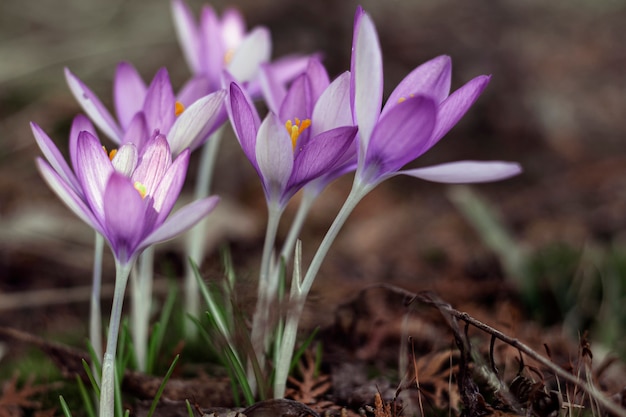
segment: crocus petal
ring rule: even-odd
[[[80,132],[85,131],[89,131],[94,137],[98,138],[95,128],[89,119],[82,114],[78,114],[73,118],[70,134],[69,142],[70,160],[75,173],[76,172],[77,162],[77,145],[78,139]]]
[[[260,124],[260,120],[257,112],[248,96],[244,92],[236,83],[231,83],[230,88],[230,93],[228,98],[229,102],[228,107],[230,116],[235,132],[244,152],[255,168],[258,169],[256,158],[256,141],[257,131]]]
[[[120,62],[117,67],[114,82],[113,91],[115,107],[117,118],[123,130],[127,130],[134,115],[142,109],[147,89],[146,85],[136,69],[130,63],[124,62]]]
[[[174,213],[159,227],[140,243],[138,250],[142,250],[154,244],[162,242],[173,238],[187,230],[211,212],[219,201],[219,197],[214,196],[196,201],[180,209]]]
[[[269,113],[260,126],[256,146],[256,159],[262,178],[268,200],[278,199],[283,192],[292,172],[294,160],[292,143],[291,139],[282,123],[275,114]]]
[[[486,87],[490,80],[490,76],[481,75],[473,79],[457,90],[446,99],[439,107],[437,118],[437,122],[429,145],[431,147],[441,139],[461,118],[474,103]]]
[[[210,131],[214,129],[216,123],[223,112],[224,102],[226,95],[226,90],[220,90],[198,100],[185,110],[177,119],[170,131],[167,138],[170,143],[171,151],[173,155],[177,155],[184,149],[190,147],[197,147]]]
[[[458,161],[422,168],[400,171],[397,174],[403,174],[430,181],[442,183],[475,183],[495,181],[505,179],[519,174],[523,171],[518,163],[498,161]]]
[[[367,149],[367,145],[380,113],[383,91],[383,80],[382,57],[378,38],[375,27],[370,17],[359,8],[356,15],[354,32],[351,70],[352,76],[351,90],[352,104],[355,120],[359,127],[359,134],[363,149]]]
[[[221,40],[221,29],[218,18],[213,8],[209,5],[204,5],[201,12],[200,23],[200,34],[201,38],[200,45],[201,69],[204,75],[210,80],[212,90],[217,88],[220,75],[225,63],[225,56],[226,52],[223,48]]]
[[[310,83],[311,91],[311,98],[312,102],[316,102],[319,98],[323,92],[328,86],[330,84],[330,80],[326,69],[319,59],[315,58],[311,58],[307,67],[306,72],[308,78]]]
[[[157,73],[150,85],[146,94],[143,109],[146,116],[147,125],[149,129],[157,129],[162,133],[166,135],[174,122],[175,118],[175,98],[167,70],[162,67]]]
[[[196,22],[190,9],[183,0],[172,0],[172,15],[174,20],[174,24],[179,43],[183,50],[183,54],[186,61],[193,73],[197,73],[201,72],[200,59],[200,49],[199,42],[200,37]]]
[[[104,215],[106,235],[118,260],[123,262],[133,258],[137,244],[141,241],[144,225],[144,217],[146,210],[146,203],[134,186],[129,178],[115,171],[110,177],[106,185],[104,196]]]
[[[266,28],[258,27],[251,31],[235,51],[231,60],[227,67],[229,72],[240,82],[248,81],[252,79],[257,75],[259,66],[263,63],[269,61],[271,54],[271,41],[269,32]]]
[[[419,96],[405,101],[391,109],[379,122],[375,128],[367,150],[365,162],[366,170],[369,175],[374,175],[369,180],[374,180],[380,175],[398,170],[407,163],[411,161],[424,152],[435,123],[436,111],[436,104],[428,97]],[[370,171],[373,167],[377,172]]]
[[[148,143],[132,176],[132,181],[141,183],[146,188],[146,195],[152,196],[159,182],[171,164],[171,155],[168,142],[163,135],[159,135]]]
[[[385,114],[388,110],[400,101],[413,96],[420,95],[430,96],[438,104],[448,97],[450,90],[452,66],[450,56],[440,56],[424,63],[416,68],[400,82],[389,97],[383,110],[381,116]]]
[[[131,143],[127,143],[120,147],[115,155],[111,161],[112,164],[115,170],[116,171],[128,177],[133,173],[137,165],[138,159],[138,154],[137,147]]]
[[[103,149],[99,141],[90,133],[86,131],[82,131],[78,136],[77,147],[77,160],[76,173],[86,198],[90,206],[96,217],[100,220],[104,218],[104,204],[103,197],[106,185],[110,175],[114,172],[114,169],[108,155]]]
[[[184,150],[174,161],[163,176],[158,185],[153,195],[153,208],[158,213],[155,222],[156,225],[160,225],[166,219],[173,207],[181,191],[185,178],[189,161],[190,150]]]
[[[306,74],[302,74],[294,80],[282,102],[278,115],[282,122],[286,122],[287,120],[291,120],[295,122],[295,118],[303,119],[310,118],[312,111],[312,103],[310,82]]]
[[[70,210],[83,221],[99,233],[103,234],[103,228],[93,214],[90,208],[86,205],[81,196],[76,193],[65,180],[61,178],[57,172],[47,163],[41,158],[37,158],[36,163],[41,175],[53,191]]]
[[[322,133],[312,138],[302,150],[298,154],[295,160],[292,174],[288,186],[289,189],[296,188],[294,192],[308,182],[323,174],[331,168],[335,166],[336,162],[340,159],[352,144],[357,131],[357,127],[347,127],[341,127],[328,131]]]
[[[322,94],[316,104],[312,114],[311,137],[316,136],[320,133],[341,126],[349,126],[353,124],[350,106],[349,85],[350,87],[350,72],[345,72],[335,79]]]
[[[150,138],[152,133],[148,129],[145,113],[141,111],[136,113],[124,134],[122,142],[124,144],[129,143],[133,143],[137,148],[141,152],[145,144]]]
[[[94,123],[112,140],[117,143],[120,143],[122,138],[122,132],[114,119],[106,108],[94,93],[88,87],[66,68],[65,71],[66,80],[71,91],[78,102]]]
[[[68,165],[65,159],[59,150],[45,132],[36,124],[31,122],[31,128],[37,143],[43,154],[51,166],[58,174],[77,194],[82,196],[81,188],[77,179],[74,173]]]
[[[192,78],[186,82],[177,94],[177,100],[185,106],[188,106],[203,97],[213,92],[209,81],[207,77],[201,75]]]
[[[228,8],[222,13],[221,30],[222,40],[227,50],[230,49],[235,49],[240,45],[244,38],[246,27],[245,22],[240,12],[233,8]]]
[[[287,93],[284,83],[279,82],[272,68],[269,64],[262,64],[259,73],[259,80],[265,101],[270,111],[279,114],[280,109],[280,105],[283,101]]]

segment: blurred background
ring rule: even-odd
[[[386,94],[417,65],[440,54],[451,55],[453,62],[453,90],[479,74],[493,74],[491,84],[465,118],[432,150],[413,164],[419,166],[461,159],[495,159],[520,161],[525,174],[505,182],[460,188],[397,177],[378,188],[359,205],[331,252],[317,283],[312,303],[332,306],[345,301],[354,291],[374,282],[394,283],[412,290],[433,289],[458,307],[490,309],[531,280],[528,317],[546,324],[566,322],[571,333],[589,329],[610,349],[623,349],[625,316],[620,307],[626,296],[626,120],[626,82],[626,0],[553,0],[476,0],[461,2],[449,0],[370,0],[359,3],[374,17],[383,50]],[[176,89],[189,77],[173,28],[169,2],[162,0],[106,1],[60,0],[54,1],[0,1],[0,324],[51,334],[85,326],[92,257],[93,233],[69,212],[49,190],[35,169],[34,159],[39,153],[28,124],[36,121],[65,151],[71,119],[79,110],[65,83],[62,68],[68,67],[111,106],[111,81],[118,61],[131,61],[148,82],[159,67],[167,66]],[[349,68],[353,16],[357,1],[249,0],[211,3],[219,12],[229,5],[241,9],[249,26],[266,25],[272,30],[274,57],[292,53],[322,53],[332,77]],[[265,222],[264,200],[258,181],[230,132],[220,152],[214,188],[223,198],[223,208],[214,216],[209,257],[204,270],[207,277],[219,275],[222,268],[214,251],[220,244],[229,243],[238,268],[245,279],[255,275]],[[308,260],[350,188],[350,177],[333,184],[320,200],[303,235],[305,256]],[[179,241],[162,246],[157,270],[162,276],[179,274],[183,260]],[[312,322],[329,322],[332,308],[306,316]],[[105,281],[110,285],[113,275],[111,258],[106,256]],[[198,13],[203,2],[189,0],[190,6]],[[185,189],[192,190],[192,174]]]

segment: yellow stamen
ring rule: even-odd
[[[180,101],[176,101],[175,104],[175,116],[179,116],[184,112],[185,108],[185,107]]]
[[[234,48],[229,48],[224,55],[224,64],[227,65],[232,61],[235,52]]]
[[[402,98],[399,98],[397,102],[398,104],[403,102],[407,100],[406,99],[405,97],[400,97]],[[413,94],[410,94],[409,97],[412,98],[416,95]]]
[[[146,187],[140,182],[135,180],[134,187],[139,193],[142,199],[145,198],[147,191]]]
[[[116,149],[112,149],[109,153],[107,150],[105,146],[102,146],[103,151],[104,149],[105,155],[106,153],[111,161],[112,161],[115,156],[116,155],[118,150]]]
[[[300,120],[299,118],[294,118],[295,124],[290,120],[289,120],[284,124],[291,138],[292,143],[292,147],[295,151],[297,140],[300,134],[307,128],[311,126],[311,120],[309,119]]]

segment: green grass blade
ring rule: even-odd
[[[83,401],[85,411],[88,417],[97,417],[92,403],[92,398],[90,394],[87,390],[81,378],[77,374],[76,378],[78,386],[79,392]],[[87,363],[83,360],[83,366]],[[99,389],[97,395],[99,399]],[[88,363],[87,368],[89,369]]]
[[[72,417],[71,411],[70,410],[63,396],[61,395],[59,398],[61,405],[62,410],[65,417]]]
[[[95,379],[90,366],[88,362],[86,360],[82,359],[82,364],[85,371],[94,391],[95,391],[98,398],[100,397],[100,387],[96,380]]]
[[[166,384],[173,372],[176,364],[178,362],[180,355],[176,355],[176,356],[172,362],[156,393],[155,397],[152,402],[151,406],[148,412],[146,417],[152,417],[162,394]]]

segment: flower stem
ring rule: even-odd
[[[360,201],[374,186],[368,184],[364,184],[355,179],[351,191],[316,252],[304,277],[300,282],[299,261],[297,252],[294,264],[294,276],[288,306],[289,304],[285,327],[283,332],[280,350],[275,367],[276,371],[276,377],[274,383],[274,394],[275,398],[283,397],[289,368],[293,355],[299,321],[310,289],[323,261],[336,237],[355,207]]]
[[[270,204],[268,207],[268,220],[261,262],[261,267],[259,276],[257,302],[253,316],[251,335],[251,341],[254,353],[261,369],[264,369],[265,356],[271,331],[270,320],[270,302],[277,297],[279,274],[273,274],[271,270],[272,262],[272,254],[276,238],[279,223],[283,210],[278,204]],[[252,371],[252,360],[248,367],[248,381],[254,393],[256,386],[255,376]]]
[[[320,194],[313,192],[309,192],[305,189],[302,195],[299,207],[281,251],[279,261],[284,260],[285,264],[288,264],[291,258],[296,241],[302,229],[303,225],[315,199]]]
[[[148,366],[147,360],[148,333],[152,296],[153,280],[154,250],[154,246],[149,246],[140,256],[138,264],[139,273],[131,272],[131,295],[132,299],[131,320],[131,324],[133,344],[139,370],[145,372]]]
[[[90,325],[89,330],[91,346],[98,360],[102,362],[102,336],[101,313],[100,301],[101,289],[102,265],[103,260],[104,240],[103,236],[96,232],[94,242],[94,255],[92,279],[92,290],[90,304]],[[95,370],[95,363],[93,373],[99,379],[99,375]]]
[[[107,338],[107,342],[102,364],[101,389],[100,400],[99,417],[114,417],[114,411],[115,405],[114,398],[115,376],[115,359],[125,291],[130,271],[134,262],[121,263],[116,259],[116,276],[114,293]]]
[[[200,295],[198,284],[192,267],[188,261],[190,257],[200,269],[205,249],[205,235],[206,221],[202,220],[195,225],[187,234],[186,249],[187,257],[185,277],[185,305],[186,313],[196,317],[199,315],[200,307]],[[198,200],[209,196],[217,153],[219,148],[224,127],[222,126],[212,134],[203,146],[200,158],[199,166],[196,179],[196,185],[194,195],[194,200]],[[186,320],[185,333],[192,338],[197,332],[197,327],[192,323]]]

